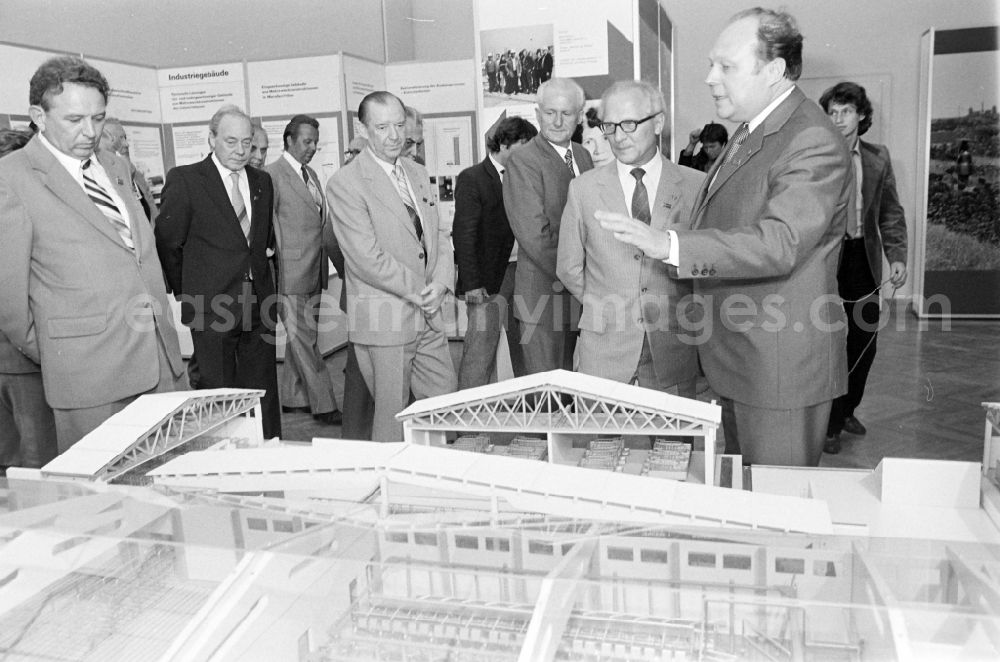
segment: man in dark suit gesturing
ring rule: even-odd
[[[504,207],[502,184],[506,163],[513,151],[537,135],[537,129],[521,117],[510,117],[499,122],[486,142],[491,152],[483,161],[462,171],[456,181],[453,238],[458,275],[457,295],[465,294],[468,323],[463,345],[463,355],[459,373],[459,388],[464,389],[487,384],[495,371],[495,361],[501,326],[506,326],[512,366],[515,376],[523,374],[520,348],[511,307],[517,258],[514,238]]]
[[[560,224],[570,182],[575,177],[593,167],[589,151],[570,140],[583,115],[585,96],[581,87],[572,79],[552,78],[538,88],[536,114],[541,133],[509,158],[503,184],[506,213],[518,244],[518,256],[515,282],[514,313],[520,324],[521,342],[526,372],[530,374],[562,368],[571,370],[575,345],[573,297],[558,279],[556,269]]]
[[[708,174],[694,206],[693,229],[662,232],[619,214],[603,216],[603,225],[617,237],[674,266],[678,278],[690,278],[707,311],[698,354],[709,384],[721,396],[727,452],[741,452],[745,463],[816,466],[822,453],[831,401],[846,390],[844,314],[836,294],[836,271],[849,205],[853,203],[850,158],[842,138],[820,108],[794,85],[801,72],[802,37],[791,15],[757,8],[736,14],[721,33],[710,54],[711,67],[707,78],[720,118],[742,122],[726,149]]]
[[[198,163],[174,168],[167,174],[156,231],[157,247],[170,288],[182,303],[182,321],[190,328],[201,375],[200,388],[236,387],[267,390],[262,402],[263,432],[267,438],[281,435],[280,408],[277,391],[274,335],[275,321],[275,289],[268,265],[267,249],[273,244],[272,219],[273,191],[271,179],[265,172],[247,167],[252,145],[252,129],[249,117],[234,105],[220,107],[210,121],[209,132],[210,156]]]

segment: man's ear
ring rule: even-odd
[[[40,132],[44,130],[45,126],[44,120],[45,116],[45,112],[39,105],[33,105],[29,107],[29,116],[31,120],[38,128]]]

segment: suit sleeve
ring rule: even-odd
[[[508,162],[503,184],[503,195],[506,212],[513,232],[518,243],[518,251],[525,253],[534,265],[543,269],[556,264],[558,249],[558,231],[546,215],[544,205],[545,194],[542,171],[538,164],[529,159],[518,159],[516,153]],[[558,278],[554,271],[545,275],[554,281]],[[531,149],[527,146],[521,149]]]
[[[34,323],[29,304],[29,287],[32,244],[32,226],[27,212],[19,196],[11,190],[7,182],[0,179],[0,236],[4,237],[0,245],[0,291],[4,292],[0,300],[0,330],[19,350],[36,363],[40,362]]]
[[[434,271],[431,277],[430,281],[443,285],[448,292],[454,292],[455,286],[455,271],[454,254],[452,249],[451,234],[440,223],[439,217],[438,229],[437,258]]]
[[[483,287],[476,247],[478,242],[482,219],[482,206],[480,190],[477,183],[468,171],[463,171],[457,178],[455,193],[455,215],[453,223],[453,237],[455,256],[464,289],[468,291]]]
[[[157,250],[168,287],[176,296],[183,293],[182,273],[183,251],[191,224],[192,210],[190,198],[184,176],[178,169],[174,168],[167,175],[166,180],[161,196],[161,206],[155,231]]]
[[[810,254],[830,230],[831,217],[837,217],[838,207],[844,207],[844,193],[851,165],[842,145],[829,140],[829,132],[813,127],[803,131],[793,139],[783,155],[771,167],[767,181],[766,204],[756,221],[732,230],[707,229],[697,230],[678,230],[679,263],[678,270],[679,277],[687,277],[698,267],[699,274],[725,279],[765,278],[785,276]],[[707,264],[711,265],[711,274],[702,274],[700,268]],[[839,214],[842,223],[846,222],[846,214]]]
[[[370,286],[415,303],[419,302],[419,293],[423,288],[423,284],[414,273],[402,265],[389,253],[383,250],[377,240],[369,207],[360,189],[359,183],[348,177],[338,177],[334,175],[327,184],[327,194],[333,214],[333,229],[345,262],[345,269]]]
[[[898,262],[907,263],[907,230],[904,212],[899,200],[896,186],[896,182],[888,150],[883,147],[881,151],[886,163],[886,169],[882,189],[878,221],[880,233],[886,258],[890,263]]]
[[[560,234],[558,244],[557,277],[576,298],[582,300],[585,289],[585,266],[586,226],[583,220],[577,193],[577,180],[573,180],[570,185],[567,200],[560,223]]]

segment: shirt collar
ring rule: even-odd
[[[560,146],[550,141],[546,140],[552,147],[560,156],[565,157],[566,150],[572,150],[572,142],[566,146]]]
[[[241,179],[246,176],[246,169],[242,168],[237,171],[233,171],[223,165],[213,152],[211,156],[211,160],[219,172],[221,178],[224,182],[228,182],[234,172],[239,174]]]
[[[282,154],[283,156],[295,170],[297,172],[301,171],[303,164],[299,163],[289,152],[285,151]]]
[[[628,165],[616,160],[617,169],[620,179],[632,178],[631,171],[636,168],[641,168],[645,171],[644,180],[647,181],[654,180],[658,181],[662,170],[662,162],[658,148],[654,155],[650,160],[643,164],[635,165]]]
[[[488,156],[493,165],[498,173],[502,175],[506,167],[501,164],[493,157],[491,152]]]
[[[762,111],[748,123],[748,133],[752,133],[784,100],[788,98],[796,86],[792,85],[791,87],[774,100]]]
[[[87,159],[80,159],[76,157],[67,155],[60,151],[47,140],[43,134],[39,133],[38,136],[40,141],[53,155],[62,166],[70,173],[75,175],[81,170],[83,162]],[[96,152],[90,158],[95,162],[97,161]]]
[[[853,148],[851,150],[853,154],[859,156],[861,155],[860,144],[860,139],[856,138],[854,142]]]
[[[376,163],[389,175],[393,175],[395,164],[399,162],[401,157],[397,157],[397,161],[393,163],[389,163],[376,155],[369,145],[365,148]]]

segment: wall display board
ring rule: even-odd
[[[928,32],[924,34],[921,91],[923,133],[919,152],[923,159],[916,209],[924,211],[917,221],[917,264],[914,269],[916,298],[914,310],[920,317],[977,317],[1000,318],[1000,151],[998,147],[1000,87],[1000,26]]]
[[[344,87],[345,127],[345,144],[361,133],[361,125],[357,118],[357,111],[363,98],[368,94],[375,91],[386,89],[386,67],[382,64],[347,55],[342,55],[342,63]]]
[[[51,57],[66,54],[54,51],[42,50],[10,44],[0,43],[0,110],[0,114],[11,115],[20,118],[27,118],[29,103],[29,81],[38,66]]]
[[[269,136],[268,164],[280,158],[283,150],[282,132],[291,117],[300,113],[312,116],[320,122],[318,150],[311,163],[324,186],[327,180],[340,166],[342,159],[342,128],[340,118],[343,102],[341,86],[341,55],[325,56],[254,62],[247,64],[247,75],[249,94],[249,111],[253,116],[262,118],[262,124]]]

